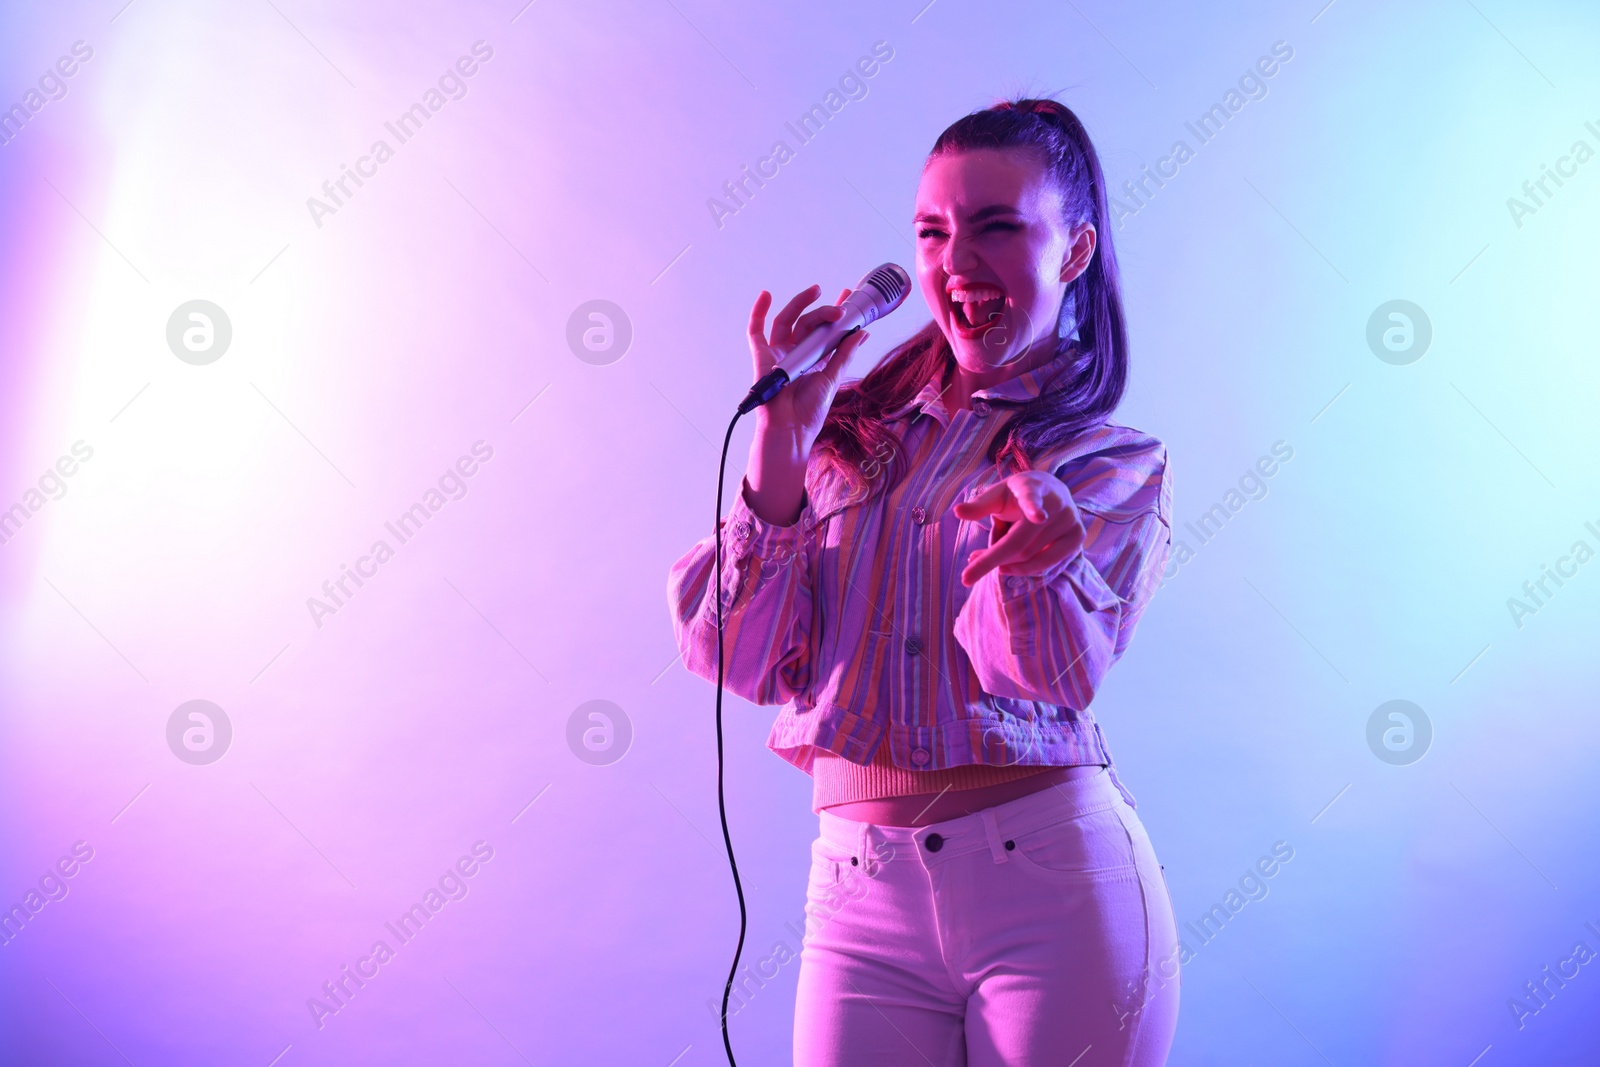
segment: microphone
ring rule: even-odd
[[[834,322],[821,324],[783,356],[774,368],[756,382],[738,408],[739,415],[745,414],[769,401],[788,384],[816,367],[846,337],[899,307],[910,291],[911,279],[903,268],[893,262],[883,264],[868,273],[840,306],[845,313]]]

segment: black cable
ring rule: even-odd
[[[727,1009],[746,934],[747,922],[746,906],[728,827],[724,797],[722,707],[724,664],[722,602],[723,596],[722,565],[722,502],[726,457],[733,430],[743,411],[738,411],[728,426],[720,455],[715,516],[715,590],[718,657],[715,714],[717,750],[717,796],[722,833],[739,904],[740,924],[738,940],[722,998],[720,1017],[722,1038],[730,1067],[737,1067],[728,1030]]]
[[[722,706],[724,675],[724,633],[722,609],[722,503],[726,457],[733,430],[742,415],[766,403],[792,381],[787,372],[774,368],[756,382],[738,407],[725,435],[720,457],[714,520],[717,646],[717,686],[715,712],[718,763],[717,788],[719,815],[726,850],[740,908],[740,931],[733,960],[724,989],[720,1015],[721,1033],[730,1067],[737,1067],[727,1026],[727,1009],[747,930],[747,910],[727,823],[724,793]],[[842,336],[848,337],[862,329],[858,324]]]

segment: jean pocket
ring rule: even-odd
[[[1108,808],[1059,821],[1010,838],[1010,854],[1024,865],[1050,874],[1073,875],[1105,871],[1133,870],[1137,867],[1135,853],[1125,826],[1114,808]]]
[[[849,849],[819,835],[812,843],[809,885],[815,889],[826,890],[838,885],[845,876],[844,871],[859,864],[859,860]]]

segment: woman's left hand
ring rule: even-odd
[[[972,554],[960,576],[964,585],[971,586],[992,569],[998,568],[1002,575],[1036,575],[1081,550],[1085,536],[1083,523],[1067,486],[1051,472],[1034,470],[1019,472],[989,486],[969,500],[958,502],[952,510],[959,519],[972,520],[994,515],[989,546]]]

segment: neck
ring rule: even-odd
[[[972,394],[977,391],[990,388],[1049,363],[1057,354],[1053,344],[1048,346],[1040,344],[1023,355],[1004,364],[975,371],[962,366],[958,361],[953,363],[947,376],[944,398],[947,408],[952,411],[970,408]]]

